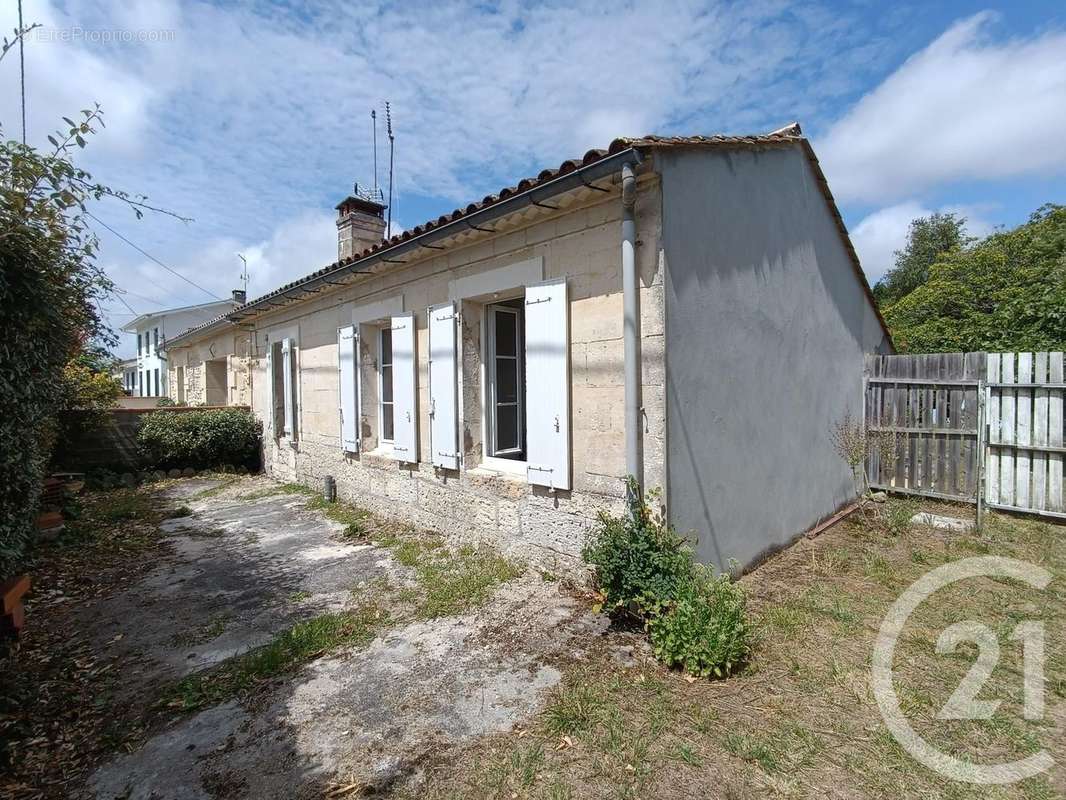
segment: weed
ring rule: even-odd
[[[369,642],[376,627],[385,621],[385,613],[372,604],[357,610],[326,614],[297,624],[278,635],[268,644],[225,661],[215,669],[187,676],[165,691],[161,703],[169,707],[189,711],[209,706],[246,693],[262,682],[278,675],[290,672],[298,666],[325,652],[344,646],[361,645]]]
[[[778,755],[770,740],[754,734],[743,734],[735,732],[726,732],[723,743],[727,751],[744,760],[758,764],[766,773],[775,773],[778,768]]]
[[[878,513],[878,518],[883,531],[894,537],[898,537],[909,531],[911,524],[911,520],[920,509],[919,503],[914,500],[903,499],[899,500],[890,500],[884,503]]]
[[[544,725],[549,734],[560,736],[582,733],[590,730],[604,714],[606,700],[605,695],[589,686],[580,684],[557,690],[547,705],[544,717]]]
[[[521,575],[523,570],[520,566],[504,558],[488,548],[478,550],[464,549],[457,553],[438,553],[431,550],[423,550],[420,558],[414,565],[417,577],[425,592],[425,596],[418,610],[419,617],[433,618],[457,614],[485,602],[498,585]]]
[[[669,666],[681,666],[691,674],[702,677],[727,675],[746,660],[750,651],[750,626],[746,617],[746,602],[743,589],[726,575],[713,576],[708,570],[697,569],[692,579],[682,591],[681,596],[664,612],[652,618],[649,623],[650,637],[656,656]]]
[[[311,598],[311,593],[304,590],[301,590],[290,593],[289,600],[296,603],[304,601]]]
[[[164,519],[171,519],[191,516],[193,513],[192,509],[185,505],[183,505],[169,511],[164,514]]]

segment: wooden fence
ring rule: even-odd
[[[1066,453],[1063,422],[1063,353],[989,353],[978,352],[896,356],[867,356],[864,418],[872,440],[867,466],[873,488],[951,500],[978,501],[992,507],[1066,518],[1063,502],[1063,457]]]
[[[987,387],[988,451],[984,500],[988,506],[1065,517],[1063,504],[1063,408],[1063,352],[1033,353],[988,353],[987,358]]]

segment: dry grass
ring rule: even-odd
[[[1066,796],[1062,766],[1043,776],[1004,787],[971,787],[946,780],[913,761],[886,731],[869,688],[869,665],[873,641],[887,608],[911,582],[935,566],[967,556],[993,554],[1028,560],[1052,571],[1057,577],[1043,593],[995,580],[976,580],[944,590],[918,610],[906,628],[896,657],[897,690],[907,715],[923,735],[946,750],[987,762],[1020,758],[1045,746],[1060,764],[1066,764],[1066,638],[1066,528],[1017,517],[993,515],[981,536],[895,526],[895,534],[885,531],[885,515],[858,514],[814,540],[803,540],[744,578],[760,632],[754,660],[745,673],[721,682],[689,681],[649,659],[622,670],[607,655],[571,670],[539,720],[529,729],[483,741],[432,769],[418,796],[466,798],[720,798],[781,797],[791,798],[978,797],[1039,799]],[[966,644],[953,657],[935,654],[937,636],[949,623],[977,619],[1000,633],[1001,661],[981,698],[1004,698],[999,711],[987,722],[943,722],[934,717],[972,663],[976,651]],[[1021,619],[1042,619],[1047,628],[1046,718],[1026,723],[1021,714],[1021,647],[1008,636]],[[927,510],[959,516],[973,514],[967,507],[928,506]]]

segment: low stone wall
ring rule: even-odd
[[[78,424],[79,432],[73,439],[57,442],[53,459],[54,467],[61,470],[82,472],[97,468],[111,469],[118,472],[135,471],[141,467],[137,445],[137,433],[144,415],[155,412],[176,413],[206,410],[214,407],[167,406],[150,408],[115,408],[107,416],[103,424],[95,425]],[[85,412],[72,411],[65,413],[75,421],[86,416]]]
[[[526,561],[553,573],[584,581],[589,573],[581,558],[581,549],[600,512],[623,514],[625,509],[624,486],[620,481],[617,496],[573,491],[552,492],[542,487],[531,487],[522,479],[476,469],[463,472],[436,469],[430,464],[402,464],[386,456],[369,453],[353,456],[341,453],[336,445],[302,441],[294,446],[268,438],[264,443],[264,469],[278,481],[301,483],[321,492],[326,474],[335,477],[339,497],[383,516],[405,521],[422,528],[439,532],[460,543],[489,543],[506,555]]]

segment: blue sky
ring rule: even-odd
[[[614,3],[579,1],[524,3],[223,2],[23,0],[25,20],[43,24],[26,42],[28,139],[40,145],[61,119],[96,100],[105,108],[107,126],[84,153],[84,164],[107,184],[150,195],[151,200],[195,220],[187,225],[163,216],[138,220],[115,203],[93,212],[137,244],[219,296],[238,285],[240,251],[250,259],[253,296],[319,267],[335,258],[334,205],[358,182],[371,179],[369,110],[391,100],[397,129],[395,223],[407,228],[621,135],[763,132],[797,119],[814,143],[871,281],[883,274],[913,217],[946,208],[968,216],[974,234],[1019,223],[1042,202],[1066,202],[1066,16],[1061,3],[961,3],[790,2]],[[136,312],[210,299],[101,229],[102,262]],[[18,59],[0,62],[0,119],[6,136],[18,136]],[[112,300],[109,312],[116,327],[130,318],[127,307]],[[14,2],[0,8],[0,27],[14,28]]]

